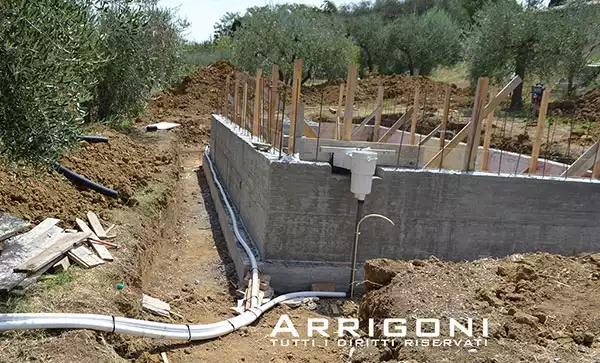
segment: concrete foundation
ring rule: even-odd
[[[568,255],[600,250],[600,242],[597,238],[600,232],[600,184],[588,179],[542,178],[538,176],[418,170],[383,166],[377,168],[372,194],[366,197],[365,213],[381,213],[395,222],[395,227],[373,218],[363,224],[359,252],[359,261],[382,257],[402,259],[426,258],[433,255],[446,260],[470,260],[486,257],[500,257],[515,253],[540,251]],[[272,286],[279,292],[304,289],[317,282],[333,282],[341,292],[347,290],[357,201],[350,192],[350,175],[334,174],[330,165],[324,162],[280,161],[278,152],[261,152],[254,149],[248,136],[243,136],[236,125],[219,116],[213,116],[209,157],[217,166],[219,177],[237,208],[249,235],[259,254],[264,272],[272,275]],[[228,243],[235,262],[243,264],[234,242]],[[226,230],[229,222],[221,217],[221,224]],[[220,199],[213,190],[213,199]]]

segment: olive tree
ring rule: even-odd
[[[328,16],[319,9],[295,4],[278,5],[250,8],[242,19],[242,25],[233,38],[233,56],[235,63],[249,71],[253,71],[258,68],[270,69],[274,63],[279,65],[282,79],[287,83],[291,80],[293,72],[293,65],[296,58],[302,58],[304,80],[313,77],[332,79],[345,76],[347,66],[353,59],[353,43],[345,36],[343,24],[334,17]]]
[[[470,68],[470,75],[473,81],[482,76],[489,76],[499,83],[512,74],[525,78],[526,73],[539,67],[543,63],[546,26],[542,29],[542,24],[535,8],[525,7],[515,0],[501,0],[495,3],[491,3],[476,15],[476,26],[470,36],[468,43],[468,56]],[[511,109],[522,109],[522,83],[513,91],[511,105]]]
[[[394,73],[400,73],[407,71],[412,75],[418,74],[427,76],[436,67],[440,65],[451,65],[457,61],[461,52],[461,43],[460,39],[461,33],[460,27],[451,19],[445,11],[438,9],[433,9],[420,16],[412,15],[401,18],[388,25],[385,30],[388,55],[387,72]]]

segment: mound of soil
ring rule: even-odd
[[[200,143],[207,140],[210,127],[210,115],[222,110],[225,94],[225,84],[227,76],[234,71],[234,66],[227,62],[218,62],[212,65],[202,68],[198,71],[184,78],[181,84],[173,90],[158,94],[148,106],[148,114],[135,122],[140,123],[150,123],[163,121],[180,123],[182,125],[177,131],[184,143]]]
[[[393,358],[401,361],[436,362],[494,362],[498,363],[524,361],[562,361],[567,362],[590,361],[594,351],[600,346],[594,339],[600,332],[600,301],[596,298],[600,292],[600,254],[569,257],[540,253],[516,255],[503,259],[485,259],[473,262],[443,262],[434,257],[424,261],[397,261],[386,259],[367,261],[365,268],[367,293],[360,307],[360,316],[362,320],[373,318],[377,320],[393,317],[408,319],[409,332],[414,331],[415,318],[463,319],[468,316],[474,319],[475,331],[480,331],[483,317],[489,319],[488,346],[478,348],[474,351],[468,348],[424,347],[401,347],[390,352]],[[448,336],[448,329],[442,323],[442,336]]]
[[[109,143],[90,144],[83,142],[80,148],[65,155],[60,161],[62,165],[91,180],[118,191],[122,199],[112,199],[90,190],[78,187],[56,172],[37,171],[26,168],[14,170],[0,167],[0,213],[4,212],[37,223],[49,217],[55,217],[67,222],[72,222],[77,218],[83,216],[87,210],[100,210],[121,205],[132,195],[136,187],[144,185],[152,178],[152,173],[159,171],[159,166],[170,163],[172,157],[168,154],[159,154],[139,140],[142,136],[132,134],[131,136],[104,129],[97,133],[109,138]]]
[[[356,93],[355,99],[357,103],[368,102],[375,102],[380,84],[384,87],[384,99],[395,99],[403,103],[408,104],[412,103],[414,96],[414,90],[416,85],[420,85],[423,98],[427,98],[427,105],[435,105],[441,108],[443,106],[445,83],[433,81],[425,77],[394,75],[386,76],[371,76],[359,80]],[[339,82],[329,82],[313,87],[304,87],[302,91],[302,100],[308,105],[320,105],[322,95],[324,105],[337,105],[339,96]],[[455,108],[470,107],[472,104],[472,97],[469,89],[458,88],[456,85],[452,84],[452,92],[451,107]]]
[[[592,122],[600,122],[600,88],[596,88],[586,93],[577,103],[576,105],[575,116],[581,119]]]

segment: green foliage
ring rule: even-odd
[[[169,11],[158,8],[154,1],[115,0],[111,1],[85,0],[51,0],[29,1],[8,0],[0,2],[0,106],[0,158],[31,164],[48,164],[77,141],[80,133],[78,125],[84,121],[121,118],[139,112],[151,90],[170,84],[180,75],[183,68],[180,33],[182,26]]]
[[[94,108],[97,119],[105,119],[109,117],[124,117],[133,116],[142,112],[147,98],[153,89],[168,86],[183,74],[183,55],[181,50],[183,45],[180,34],[184,26],[176,21],[169,11],[160,9],[153,4],[125,1],[112,4],[103,9],[99,27],[105,42],[105,51],[109,60],[103,64],[98,74],[98,84]]]
[[[187,64],[198,67],[206,66],[220,60],[227,61],[232,61],[232,38],[228,37],[222,37],[217,41],[207,41],[199,43],[190,43],[185,46],[185,60]]]
[[[241,17],[239,13],[232,13],[228,12],[222,16],[220,20],[214,26],[214,40],[217,41],[223,38],[229,38],[233,37],[235,33],[242,25],[241,21]]]
[[[470,75],[473,82],[480,76],[489,76],[499,84],[512,74],[525,78],[528,74],[543,78],[547,78],[553,74],[567,75],[570,80],[583,72],[593,50],[597,48],[600,42],[600,32],[597,6],[568,6],[564,8],[553,8],[549,10],[540,10],[536,1],[529,2],[524,6],[514,0],[501,0],[485,7],[476,17],[476,25],[468,41],[467,54],[470,66]],[[522,107],[522,87],[518,87],[513,94],[511,108],[518,109]]]
[[[458,25],[452,21],[445,11],[438,9],[433,9],[421,16],[412,15],[398,20],[387,26],[385,32],[388,55],[384,70],[385,73],[400,73],[408,71],[412,74],[428,75],[438,66],[449,66],[458,60],[461,53],[461,44],[460,39],[461,31]]]
[[[312,77],[332,79],[345,76],[348,64],[352,61],[353,49],[351,41],[345,37],[343,24],[334,17],[328,16],[318,9],[296,4],[256,7],[248,10],[242,21],[242,28],[237,31],[233,39],[233,58],[235,63],[252,72],[257,68],[270,69],[274,63],[278,63],[283,78],[286,82],[290,80],[293,72],[293,65],[296,58],[302,58],[305,79]]]
[[[90,90],[94,82],[94,74],[104,57],[97,49],[100,39],[95,25],[96,15],[89,11],[89,3],[68,1],[15,1],[2,1],[0,5],[0,89],[0,153],[12,160],[48,163],[76,141],[78,136],[77,123],[81,121],[85,113],[82,104],[91,100]]]

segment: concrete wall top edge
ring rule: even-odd
[[[458,175],[481,177],[492,177],[514,179],[525,179],[549,182],[565,182],[597,184],[600,184],[600,179],[584,178],[569,178],[553,176],[546,176],[526,174],[519,174],[501,173],[477,171],[459,171],[443,169],[425,169],[403,168],[399,168],[382,166],[377,168],[384,172],[413,173],[428,173],[435,174]]]

